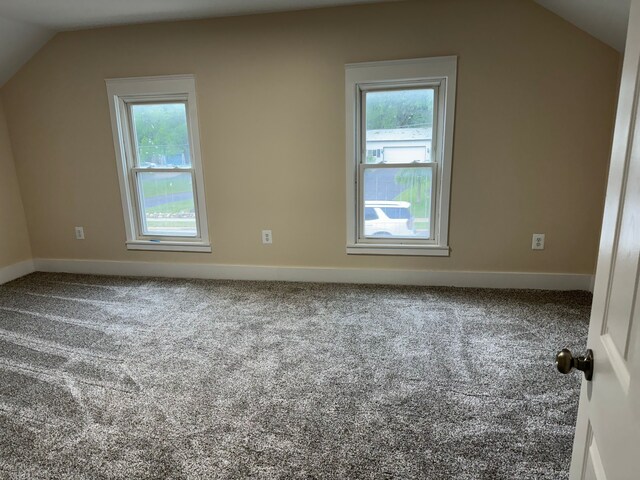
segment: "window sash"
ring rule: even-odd
[[[435,224],[436,209],[438,177],[438,164],[435,162],[413,162],[411,163],[398,163],[388,164],[384,163],[372,164],[361,163],[358,168],[357,181],[357,199],[356,206],[357,232],[356,232],[358,243],[369,244],[387,244],[392,245],[397,244],[418,245],[435,244],[437,239]],[[431,197],[431,204],[429,224],[429,238],[423,238],[399,237],[392,238],[365,236],[365,216],[364,211],[365,207],[364,192],[364,178],[366,170],[373,169],[384,169],[387,168],[430,168],[432,176]]]
[[[430,158],[430,162],[439,162],[441,157],[437,140],[440,126],[439,115],[439,109],[441,81],[427,81],[397,82],[393,81],[389,82],[382,82],[374,84],[358,84],[358,110],[360,118],[359,127],[356,136],[359,147],[357,164],[366,163],[366,122],[367,118],[366,105],[366,94],[370,92],[380,92],[406,90],[430,89],[434,91],[431,147]]]
[[[371,84],[363,83],[357,84],[357,102],[356,111],[359,117],[355,134],[358,147],[356,161],[357,167],[356,186],[356,239],[358,244],[397,245],[433,245],[437,244],[439,229],[439,222],[437,218],[439,196],[438,191],[439,180],[438,175],[438,166],[441,156],[438,143],[440,123],[440,94],[441,80],[429,81],[417,80],[415,81],[397,81],[379,82]],[[366,163],[367,142],[366,135],[367,127],[366,96],[367,92],[380,92],[405,90],[432,89],[434,98],[431,142],[430,161],[424,162],[400,163],[380,163],[370,164]],[[399,237],[391,238],[364,236],[364,174],[366,169],[375,168],[422,168],[431,168],[432,176],[430,223],[429,238],[421,238]]]
[[[135,204],[134,208],[137,231],[137,238],[141,240],[152,240],[158,238],[165,240],[185,241],[190,240],[201,240],[200,215],[199,217],[197,198],[197,185],[194,168],[144,168],[137,167],[129,169],[129,179],[132,189]],[[155,233],[151,234],[148,231],[145,212],[143,206],[143,195],[140,177],[142,173],[190,173],[191,177],[192,192],[195,210],[196,230],[196,235],[172,235]]]
[[[146,168],[141,166],[138,149],[139,148],[135,123],[133,120],[133,114],[132,107],[139,105],[183,104],[185,107],[185,118],[187,126],[187,137],[189,144],[190,161],[193,162],[193,149],[191,143],[191,128],[189,120],[189,104],[187,99],[182,96],[179,96],[174,99],[166,98],[154,100],[139,100],[129,101],[125,100],[125,104],[127,112],[128,129],[130,136],[130,145],[132,156],[130,167]]]
[[[151,240],[160,239],[164,241],[189,242],[202,240],[197,185],[193,162],[194,156],[188,99],[181,95],[164,95],[138,99],[122,98],[122,105],[125,111],[126,126],[125,131],[125,153],[134,213],[135,231],[135,239],[140,240]],[[185,110],[191,167],[142,167],[138,156],[137,135],[133,118],[132,106],[140,105],[175,104],[176,103],[184,103]],[[191,178],[196,224],[196,235],[170,235],[158,233],[148,234],[145,212],[143,208],[142,189],[139,178],[141,173],[191,173]]]

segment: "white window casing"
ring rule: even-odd
[[[449,256],[449,213],[453,144],[457,60],[455,56],[416,59],[349,64],[345,65],[346,110],[346,133],[347,243],[347,254],[387,255]],[[365,139],[366,117],[364,97],[369,92],[425,88],[433,91],[434,99],[431,147],[426,152],[426,160],[419,163],[365,163],[367,152]],[[431,174],[431,208],[428,238],[391,237],[387,238],[367,236],[364,229],[364,191],[363,180],[365,171],[370,168],[400,168],[407,169],[416,168],[429,169]],[[377,156],[380,151],[373,150]]]
[[[111,119],[126,233],[126,247],[131,250],[149,250],[203,252],[211,252],[207,219],[204,183],[200,144],[196,98],[195,79],[193,75],[173,75],[171,76],[142,77],[107,79],[106,83]],[[149,104],[154,105],[164,103],[185,104],[190,160],[190,166],[173,167],[141,166],[136,159],[134,131],[131,110],[132,106]],[[148,231],[142,209],[141,189],[138,177],[145,173],[178,173],[191,175],[195,210],[196,231],[194,235],[153,234]]]

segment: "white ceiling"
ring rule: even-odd
[[[630,0],[534,0],[539,4],[550,10],[619,51],[624,52],[630,4]]]
[[[10,20],[0,16],[0,87],[34,54],[56,33],[44,27],[43,27],[14,20]]]
[[[377,2],[390,0],[46,0],[0,0],[0,16],[37,24],[57,30],[65,30],[110,25],[199,18],[297,10],[330,6]]]
[[[34,53],[58,31],[100,26],[259,13],[282,11],[384,1],[391,0],[45,0],[0,0],[0,86],[4,84]],[[630,0],[534,0],[549,9],[618,50],[623,51]]]

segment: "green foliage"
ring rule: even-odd
[[[400,194],[396,196],[395,200],[400,201],[406,201],[411,203],[410,211],[413,217],[420,218],[429,218],[431,210],[431,191],[432,177],[431,170],[426,168],[417,168],[413,169],[402,169],[395,175],[395,182],[406,187]]]
[[[433,126],[433,105],[434,101],[433,90],[429,89],[411,89],[409,90],[398,90],[375,92],[368,92],[366,96],[366,130],[390,129]]]
[[[185,104],[179,103],[175,104],[149,104],[133,105],[132,114],[134,120],[139,151],[139,159],[142,164],[146,163],[165,164],[167,158],[184,156],[189,157],[188,136]]]

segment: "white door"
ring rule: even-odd
[[[570,476],[571,480],[585,479],[632,480],[640,479],[640,299],[638,294],[640,285],[640,124],[638,104],[640,89],[639,83],[640,37],[640,0],[632,0],[630,19],[615,129],[601,240],[588,341],[588,348],[593,349],[594,369],[592,381],[583,380]],[[573,352],[576,356],[584,352]]]

